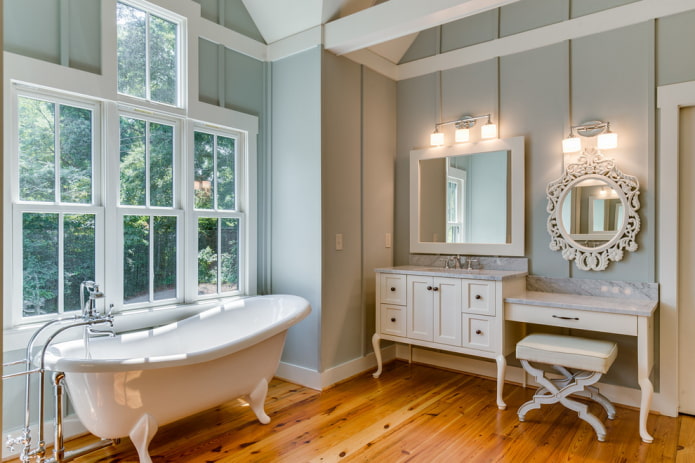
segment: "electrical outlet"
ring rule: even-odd
[[[343,234],[339,234],[341,233],[335,235],[335,247],[337,251],[339,251],[343,250]]]
[[[391,248],[392,246],[392,237],[391,233],[386,233],[385,236],[385,248]]]

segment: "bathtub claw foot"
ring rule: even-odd
[[[140,463],[152,463],[149,453],[148,448],[151,441],[158,429],[157,420],[149,414],[144,414],[138,421],[130,432],[129,436],[137,451]]]
[[[248,396],[248,403],[259,421],[263,424],[268,424],[270,421],[270,417],[264,412],[264,405],[268,390],[268,383],[266,379],[262,378],[252,392]]]

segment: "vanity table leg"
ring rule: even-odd
[[[653,386],[649,378],[653,364],[653,321],[652,317],[638,317],[638,382],[641,389],[641,397],[639,427],[640,435],[644,443],[653,443],[653,438],[647,430],[647,421],[653,395]]]
[[[382,372],[382,356],[380,346],[380,341],[381,339],[378,333],[375,333],[372,338],[373,349],[377,362],[377,371],[373,373],[373,378],[379,378]]]
[[[503,393],[505,377],[506,368],[507,364],[504,355],[499,354],[496,358],[497,368],[497,405],[500,410],[506,410],[507,406],[503,399]]]

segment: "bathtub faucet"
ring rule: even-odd
[[[80,285],[80,303],[81,305],[83,318],[89,320],[97,317],[96,306],[96,298],[101,298],[105,295],[99,290],[99,285],[93,281],[83,281]],[[90,296],[85,304],[84,297],[85,288]]]

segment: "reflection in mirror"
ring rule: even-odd
[[[624,217],[623,206],[617,191],[615,190],[602,179],[591,178],[583,180],[574,185],[567,193],[561,206],[561,218],[563,228],[573,240],[587,247],[592,248],[600,246],[612,239],[622,228]]]
[[[410,200],[411,214],[410,221],[411,253],[422,253],[515,256],[524,255],[524,137],[488,140],[481,142],[411,151],[410,172]]]
[[[498,151],[421,160],[419,165],[420,175],[420,199],[422,207],[419,231],[420,240],[425,242],[470,243],[508,243],[510,238],[508,232],[509,215],[507,206],[509,190],[508,185],[509,151]]]
[[[609,262],[622,260],[625,251],[633,252],[637,250],[636,236],[640,229],[639,207],[639,183],[636,177],[625,174],[618,169],[614,160],[604,158],[602,154],[594,148],[586,148],[579,158],[578,162],[567,165],[564,175],[548,185],[547,190],[549,215],[547,225],[551,237],[550,250],[560,251],[566,260],[575,260],[576,266],[582,270],[602,271],[606,269]]]

